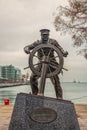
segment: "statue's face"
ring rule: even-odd
[[[41,34],[41,37],[42,41],[48,41],[49,37],[49,34]]]

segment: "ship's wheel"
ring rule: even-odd
[[[46,78],[49,78],[58,74],[59,74],[63,67],[64,59],[63,61],[63,56],[61,52],[58,48],[53,45],[45,44],[41,44],[37,46],[31,51],[33,52],[30,52],[29,61],[29,66],[32,72],[38,76],[41,77],[39,91],[39,93],[44,93],[45,82]],[[42,56],[39,57],[38,53],[40,53]],[[40,69],[36,69],[39,67],[40,67]],[[51,55],[52,54],[54,55]]]
[[[29,60],[29,66],[33,73],[39,76],[41,76],[41,71],[38,71],[36,66],[41,65],[42,67],[43,63],[46,64],[47,64],[49,70],[46,75],[47,78],[48,76],[48,78],[57,74],[59,74],[63,67],[64,59],[63,61],[63,56],[60,50],[56,47],[52,45],[46,44],[47,45],[41,44],[39,45],[33,49],[34,50],[30,53]],[[37,54],[39,51],[43,54],[43,58],[41,59],[40,60],[38,56],[37,55]],[[50,57],[51,51],[54,51],[54,57]],[[54,71],[51,72],[50,67],[55,69],[54,70]],[[56,64],[54,59],[56,59],[57,64]],[[44,53],[44,49],[45,51],[47,49],[46,53]]]

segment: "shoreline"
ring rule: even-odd
[[[26,85],[26,83],[3,83],[5,84],[0,84],[0,88],[2,88],[13,87],[17,86]]]

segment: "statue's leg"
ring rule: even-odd
[[[50,78],[54,86],[57,99],[58,98],[63,98],[63,94],[62,89],[60,83],[60,81],[58,75],[56,75]]]
[[[36,75],[32,73],[30,77],[30,83],[32,91],[32,94],[37,95],[38,93],[38,78],[40,78]]]

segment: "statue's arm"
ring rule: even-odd
[[[68,53],[69,52],[65,51],[64,50],[55,39],[54,44],[57,48],[59,48],[62,53],[64,57],[67,57]]]
[[[33,43],[24,47],[24,52],[28,54],[29,54],[31,50],[35,48],[39,43],[39,41],[37,41]]]

